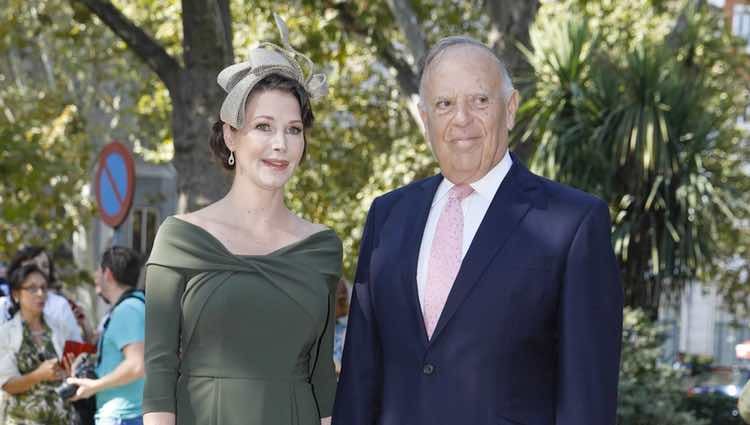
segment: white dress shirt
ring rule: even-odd
[[[498,189],[512,166],[512,160],[507,150],[501,161],[479,180],[470,185],[475,191],[464,199],[461,204],[464,219],[462,249],[462,260],[468,250],[479,227]],[[438,220],[448,200],[448,193],[455,184],[444,178],[438,187],[436,191],[425,227],[419,252],[417,274],[418,295],[421,308],[424,310],[424,294],[427,281],[427,273],[429,265],[429,260]]]

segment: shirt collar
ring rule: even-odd
[[[473,196],[476,194],[489,201],[493,199],[502,182],[507,175],[513,163],[508,149],[499,163],[494,166],[487,174],[480,179],[470,184],[476,193],[469,196]],[[450,190],[455,184],[446,178],[444,178],[438,187],[432,205],[440,201],[443,197],[447,195]]]

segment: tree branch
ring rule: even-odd
[[[426,47],[427,45],[426,38],[419,24],[416,14],[411,6],[410,0],[387,0],[387,3],[398,25],[405,34],[408,45],[413,57],[413,63],[416,67],[420,62],[426,53]]]
[[[130,20],[109,1],[105,0],[72,0],[83,4],[128,45],[130,49],[148,65],[159,77],[171,93],[176,93],[179,85],[179,74],[182,68],[177,61],[167,53],[165,49],[142,29]]]
[[[514,0],[485,0],[484,6],[492,22],[492,29],[498,38],[493,42],[493,48],[504,60],[512,75],[524,74],[530,70],[527,62],[522,52],[517,47],[515,43],[519,42],[530,49],[530,39],[529,28],[533,22],[540,5],[539,0],[518,1]]]
[[[213,73],[234,62],[232,43],[230,8],[228,0],[182,0],[183,43],[185,47],[183,55],[186,68],[191,69],[198,69]]]
[[[227,46],[226,59],[226,63],[234,63],[234,56],[232,38],[233,33],[232,26],[232,19],[229,0],[218,0],[218,6],[220,11],[220,15],[222,23],[222,27],[224,32],[225,44]]]
[[[339,19],[342,24],[345,31],[365,38],[369,37],[376,49],[379,57],[389,66],[394,68],[397,73],[396,77],[403,95],[407,98],[418,93],[418,84],[415,70],[409,63],[398,55],[396,50],[384,36],[381,31],[376,31],[370,28],[361,25],[355,15],[349,10],[349,6],[344,2],[332,4],[331,7],[337,10]]]

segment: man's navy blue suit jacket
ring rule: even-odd
[[[411,184],[375,199],[369,212],[361,245],[333,420],[335,425],[615,425],[621,343],[623,294],[616,260],[612,248],[608,205],[593,196],[532,174],[514,157],[514,164],[499,188],[467,252],[432,338],[427,338],[417,294],[416,271],[422,235],[432,200],[442,178],[441,174]]]

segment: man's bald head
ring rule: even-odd
[[[498,71],[501,75],[502,81],[502,96],[506,101],[514,90],[512,80],[506,66],[493,50],[477,40],[471,37],[465,36],[450,36],[443,38],[433,45],[421,61],[418,75],[419,83],[419,93],[422,98],[424,94],[424,83],[430,68],[433,63],[438,60],[451,48],[464,46],[478,48],[486,53],[494,59],[498,67]]]

